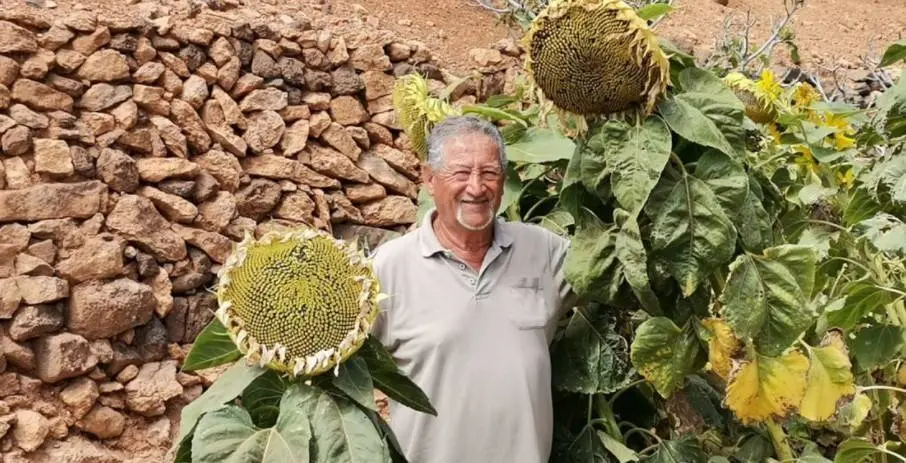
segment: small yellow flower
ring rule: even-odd
[[[836,150],[841,151],[855,146],[856,144],[855,140],[846,134],[844,133],[834,133],[834,145]]]
[[[794,158],[794,163],[799,166],[809,170],[815,173],[817,173],[819,169],[817,161],[816,161],[810,148],[806,145],[800,145],[802,144],[793,146],[793,152],[800,154]]]
[[[814,87],[801,81],[796,87],[792,98],[795,106],[806,108],[816,101],[818,101],[821,97]]]
[[[833,136],[833,141],[835,149],[842,150],[855,146],[855,140],[850,136],[855,134],[855,131],[850,122],[843,117],[839,115],[829,113],[825,113],[825,119],[824,124],[839,130]]]
[[[769,69],[765,69],[761,74],[759,79],[755,84],[757,90],[756,94],[768,104],[765,106],[774,106],[780,102],[783,94],[783,88],[775,78],[775,75],[773,71]]]
[[[850,189],[853,185],[855,179],[855,175],[853,169],[849,168],[842,174],[838,171],[835,175],[837,181],[840,185],[845,187],[846,189]]]

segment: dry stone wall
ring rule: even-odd
[[[197,398],[212,377],[181,373],[178,367],[189,345],[213,315],[217,299],[208,290],[236,240],[277,227],[311,225],[347,238],[364,237],[373,242],[407,229],[415,220],[419,166],[395,120],[390,96],[395,77],[414,71],[426,73],[436,91],[454,78],[431,63],[431,53],[416,42],[367,38],[367,33],[345,36],[313,27],[305,17],[224,22],[171,21],[169,17],[114,15],[81,10],[50,18],[0,12],[0,335],[0,449],[8,461],[40,461],[54,441],[79,438],[116,443],[136,428],[150,429],[164,447],[170,444],[172,406]],[[504,73],[499,51],[479,53],[488,78],[465,83],[453,96],[464,103],[502,89]],[[102,457],[78,454],[97,462]]]

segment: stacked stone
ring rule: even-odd
[[[276,227],[308,225],[340,234],[406,230],[416,219],[418,164],[396,122],[390,97],[395,77],[416,70],[445,75],[430,63],[430,52],[409,42],[372,43],[312,28],[306,19],[209,24],[115,17],[77,10],[54,22],[25,15],[0,15],[0,392],[0,450],[29,453],[76,430],[104,440],[118,437],[131,417],[161,417],[173,400],[192,401],[208,380],[178,371],[185,349],[211,319],[217,301],[209,290],[232,245],[248,232],[258,235]],[[445,82],[432,80],[435,90]]]

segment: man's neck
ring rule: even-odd
[[[490,245],[493,240],[493,226],[480,231],[471,231],[463,229],[450,230],[443,222],[434,217],[432,224],[439,243],[445,248],[449,249],[456,255],[474,268],[479,268]]]

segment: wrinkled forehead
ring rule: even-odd
[[[497,146],[493,139],[481,133],[469,133],[449,138],[443,148],[443,165],[447,168],[473,168],[500,167],[500,154]]]

